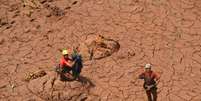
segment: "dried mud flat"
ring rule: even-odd
[[[146,63],[151,63],[154,67],[153,69],[161,74],[161,79],[158,87],[159,95],[158,101],[201,101],[201,0],[76,0],[0,0],[0,101],[7,101],[66,101],[70,100],[75,101],[146,101],[146,96],[142,87],[143,81],[137,80],[137,75],[142,71],[141,67]],[[111,39],[119,41],[120,46],[119,50],[108,57],[97,60],[85,61],[82,76],[82,82],[72,81],[74,82],[62,82],[57,79],[55,74],[51,69],[57,63],[60,56],[60,50],[65,47],[70,48],[78,45],[84,42],[88,35],[97,35],[99,34]],[[31,72],[40,71],[41,70],[46,71],[45,75],[27,82],[24,79],[26,73]]]

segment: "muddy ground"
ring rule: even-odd
[[[158,101],[201,101],[201,0],[76,0],[0,0],[0,101],[78,101],[147,101],[145,93],[142,87],[143,81],[137,79],[137,76],[143,71],[142,67],[147,63],[153,64],[153,70],[158,72],[161,76],[158,88]],[[120,45],[119,50],[110,56],[101,59],[84,61],[84,68],[81,74],[83,78],[81,82],[76,81],[70,82],[64,82],[60,81],[52,70],[52,68],[58,61],[61,56],[60,50],[64,48],[69,48],[81,44],[86,41],[89,35],[97,35],[99,34],[117,41]],[[28,82],[24,80],[27,73],[39,71],[43,70],[48,74]]]

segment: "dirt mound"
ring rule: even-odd
[[[84,59],[87,60],[92,60],[92,58],[96,60],[97,60],[111,56],[111,55],[119,50],[120,46],[120,44],[116,41],[115,40],[106,38],[100,35],[96,36],[98,35],[90,35],[88,36],[87,37],[87,38],[84,43],[83,43],[79,46],[80,52],[83,56]]]

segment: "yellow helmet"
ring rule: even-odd
[[[68,55],[68,50],[64,49],[62,52],[62,55]]]

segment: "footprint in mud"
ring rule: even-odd
[[[80,52],[83,56],[83,59],[86,60],[90,60],[94,59],[97,60],[111,56],[113,53],[117,52],[120,48],[120,44],[116,41],[112,39],[106,38],[100,35],[96,36],[97,35],[91,35],[87,37],[86,41],[82,44],[81,44],[79,48],[80,48]]]

